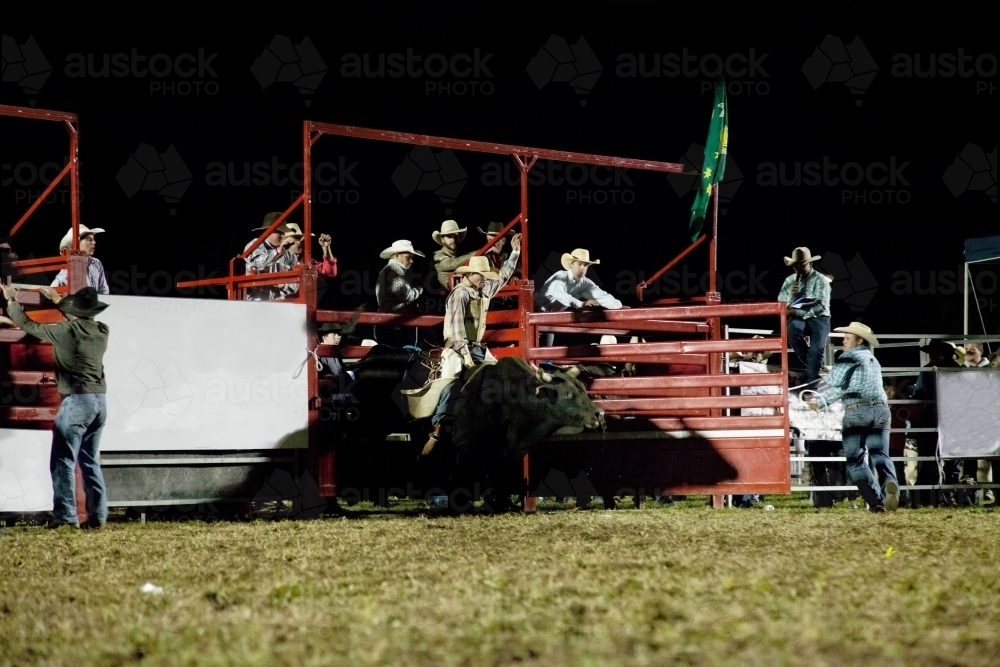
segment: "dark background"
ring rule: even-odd
[[[782,11],[704,3],[609,3],[603,4],[479,4],[477,14],[456,3],[370,5],[307,10],[274,5],[267,13],[231,16],[149,9],[150,15],[75,16],[62,10],[5,8],[1,31],[21,48],[32,36],[45,60],[32,56],[30,67],[52,70],[36,92],[27,91],[14,71],[5,70],[0,103],[73,111],[81,116],[82,223],[106,229],[97,245],[114,293],[176,295],[172,281],[223,271],[268,211],[284,209],[301,187],[272,182],[301,160],[302,119],[663,161],[678,161],[704,143],[712,105],[711,75],[621,78],[620,54],[644,55],[647,69],[654,54],[757,54],[758,71],[729,77],[730,147],[718,246],[724,300],[773,300],[787,271],[781,259],[801,244],[824,256],[819,268],[834,276],[833,325],[860,318],[879,332],[960,332],[962,324],[961,262],[964,238],[997,233],[994,99],[997,78],[993,24],[958,6],[926,13],[911,4],[841,3]],[[381,249],[404,237],[429,255],[436,248],[429,236],[449,216],[470,227],[467,250],[482,239],[474,228],[517,214],[518,188],[483,183],[495,163],[516,174],[507,157],[457,153],[468,179],[452,203],[420,189],[404,197],[391,178],[410,150],[407,146],[325,136],[315,147],[313,164],[355,165],[346,178],[315,188],[314,230],[332,234],[343,277],[325,287],[323,306],[348,308],[373,295]],[[551,265],[555,254],[583,246],[603,262],[592,272],[608,290],[633,304],[635,279],[652,273],[686,246],[691,191],[661,174],[630,170],[616,183],[554,184],[551,178],[531,189],[531,271]],[[0,229],[8,230],[47,183],[32,173],[66,156],[66,133],[54,123],[0,117]],[[344,77],[341,69],[347,55],[406,54],[408,48],[424,58],[433,53],[489,56],[479,76]],[[553,34],[575,45],[582,35],[600,65],[600,74],[583,95],[559,80],[538,88],[526,70]],[[263,83],[250,69],[277,35],[312,43],[327,72],[307,96],[285,80]],[[802,70],[828,35],[850,45],[859,36],[878,71],[857,93],[835,80],[813,87]],[[172,203],[154,189],[128,194],[116,178],[143,143],[164,154],[172,145],[190,174],[190,183]],[[769,163],[792,175],[796,164],[825,161],[838,164],[906,163],[898,183],[767,185]],[[211,68],[190,76],[71,76],[70,65],[90,58],[100,70],[105,56],[134,51],[144,57],[204,53]],[[22,257],[52,255],[70,220],[64,187],[11,241]],[[901,53],[927,61],[962,50],[986,69],[970,76],[899,76],[893,65]],[[694,294],[707,262],[701,252],[658,288],[662,297]],[[979,268],[983,316],[991,334],[1000,327],[997,265]],[[943,178],[962,151],[984,173],[968,188]],[[255,162],[283,165],[262,183],[235,184]],[[17,58],[5,52],[5,68]]]

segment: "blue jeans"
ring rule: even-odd
[[[457,406],[450,406],[452,391],[456,383],[461,382],[461,378],[457,378],[455,381],[450,383],[442,389],[435,411],[431,418],[432,425],[437,426],[441,423],[445,416],[455,417],[454,412]],[[470,346],[469,348],[471,357],[476,365],[483,363],[485,359],[485,350],[477,346]],[[449,407],[453,411],[449,416]]]
[[[81,468],[86,498],[86,504],[90,525],[103,525],[107,518],[107,496],[103,475],[98,462],[100,436],[107,417],[106,394],[71,394],[63,397],[55,419],[50,460],[50,469],[54,493],[53,508],[53,522],[59,524],[78,524],[76,505],[76,482],[75,469],[78,460]]]
[[[889,433],[891,418],[889,408],[885,405],[871,405],[854,408],[845,409],[842,425],[842,442],[849,475],[858,486],[862,496],[872,508],[885,502],[884,484],[891,480],[896,481],[895,468],[889,454]],[[883,483],[880,485],[876,474],[883,478]],[[868,461],[864,460],[867,451]]]
[[[806,382],[813,382],[819,378],[819,370],[822,363],[826,343],[830,330],[829,317],[814,317],[809,319],[791,318],[787,321],[792,347],[800,360],[806,366]],[[804,339],[809,336],[809,343]],[[810,389],[816,389],[813,385]]]

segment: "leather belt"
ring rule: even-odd
[[[881,405],[886,405],[886,402],[882,400],[873,400],[875,401],[860,402],[845,406],[845,410],[849,410],[851,409],[870,406]]]

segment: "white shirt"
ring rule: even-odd
[[[988,366],[989,360],[984,356],[976,367],[983,367]],[[964,363],[964,367],[973,367],[971,363],[967,359]]]
[[[547,279],[542,289],[535,296],[535,304],[542,312],[555,312],[562,311],[572,308],[580,308],[585,300],[594,299],[605,309],[621,309],[623,303],[597,286],[594,282],[585,276],[578,280],[574,280],[570,272],[566,270],[562,270],[555,273]]]
[[[87,268],[87,277],[88,285],[96,289],[99,294],[110,294],[110,292],[102,263],[96,257],[88,257]],[[68,275],[66,270],[62,269],[57,274],[50,286],[53,287],[60,286],[64,286],[68,284]]]

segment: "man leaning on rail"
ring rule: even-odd
[[[57,305],[66,318],[63,322],[47,325],[37,323],[27,317],[16,300],[18,290],[5,284],[2,288],[10,317],[25,333],[52,343],[56,366],[57,387],[62,398],[54,423],[50,465],[53,489],[53,518],[48,527],[55,528],[62,526],[80,527],[76,508],[75,469],[79,460],[85,490],[88,519],[85,527],[100,528],[106,521],[108,512],[106,489],[99,461],[99,441],[107,417],[106,392],[103,357],[108,345],[109,325],[92,319],[109,305],[98,301],[98,292],[92,287],[86,287],[72,295],[61,298],[52,288],[43,288],[42,293]]]
[[[844,415],[842,421],[842,441],[849,473],[872,512],[896,511],[899,501],[899,489],[894,466],[889,454],[889,433],[891,418],[886,394],[883,388],[881,368],[872,351],[879,343],[871,329],[864,324],[853,322],[845,327],[837,327],[835,331],[844,333],[844,352],[840,355],[825,379],[828,388],[818,393],[816,398],[808,403],[810,409],[817,410],[839,400],[844,403]],[[881,487],[872,467],[885,479]]]

